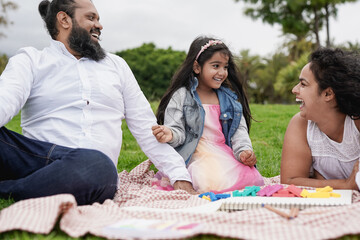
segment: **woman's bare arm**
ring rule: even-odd
[[[360,131],[360,119],[356,120],[355,119],[355,124],[358,130]]]
[[[326,180],[320,177],[316,178],[311,178],[309,173],[312,163],[311,151],[306,138],[307,124],[307,120],[303,119],[298,112],[291,120],[285,133],[281,163],[281,183],[288,184],[292,184],[302,186],[321,187],[330,186],[336,189],[358,189],[355,181],[356,169],[358,169],[358,164],[355,164],[352,175],[347,179],[332,179]]]

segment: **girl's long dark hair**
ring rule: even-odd
[[[193,65],[197,55],[203,45],[204,45],[215,38],[200,36],[193,41],[189,49],[187,57],[172,78],[170,85],[161,100],[156,114],[157,120],[160,125],[164,124],[164,116],[165,110],[174,92],[182,87],[186,87],[187,90],[190,90],[190,83],[192,78],[197,75],[193,71]],[[201,53],[197,61],[201,68],[206,61],[212,57],[214,53],[219,51],[229,57],[228,68],[228,79],[222,83],[235,92],[238,97],[238,101],[242,104],[244,116],[248,127],[248,131],[250,131],[251,119],[252,118],[248,101],[244,88],[244,83],[239,71],[234,61],[232,53],[224,43],[211,46]]]

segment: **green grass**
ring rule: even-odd
[[[256,121],[253,121],[251,126],[250,137],[252,141],[253,147],[258,160],[257,167],[262,175],[265,177],[272,177],[280,174],[280,163],[282,146],[284,134],[288,123],[291,118],[300,108],[296,105],[267,105],[251,104],[251,109],[253,117]],[[124,121],[123,128],[123,143],[118,165],[118,169],[130,170],[141,162],[147,158],[138,145],[128,129]],[[157,106],[158,102],[153,102],[152,106],[154,110]]]
[[[298,105],[267,105],[251,104],[251,109],[253,117],[256,121],[253,121],[251,127],[250,136],[258,162],[257,167],[263,176],[268,177],[278,175],[280,170],[280,164],[281,152],[284,134],[288,123],[291,118],[298,110]],[[123,142],[121,152],[118,163],[118,170],[125,170],[129,171],[143,161],[147,159],[146,155],[142,152],[139,146],[129,130],[128,130],[126,122],[124,121],[122,126],[123,132]],[[20,120],[20,115],[16,115],[6,126],[9,129],[21,133]],[[152,102],[151,105],[154,111],[159,102]]]
[[[258,160],[257,167],[264,177],[270,177],[279,175],[280,171],[280,167],[281,153],[284,134],[288,123],[291,118],[299,109],[297,105],[263,105],[251,104],[250,106],[253,116],[256,121],[252,122],[250,134],[254,150]],[[147,158],[128,129],[125,120],[123,126],[123,143],[118,164],[118,171],[126,170],[129,171]],[[74,239],[69,237],[57,227],[48,235],[33,234],[21,231],[13,231],[0,234],[0,239],[59,239],[63,240],[68,239]],[[10,129],[21,133],[20,122],[20,117],[16,116],[13,120],[5,126]],[[8,199],[0,199],[0,210],[12,204],[14,200]],[[193,239],[220,239],[216,236],[202,235]],[[359,236],[346,236],[341,239],[360,239]],[[97,237],[86,235],[83,239],[102,239]],[[158,102],[151,103],[153,109],[156,109]]]
[[[252,141],[254,151],[257,158],[257,167],[260,173],[265,177],[272,177],[280,174],[280,163],[283,140],[288,123],[294,114],[298,112],[299,108],[298,105],[257,105],[251,104],[251,109],[253,117],[256,121],[253,121],[250,131],[250,137]]]

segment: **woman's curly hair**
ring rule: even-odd
[[[321,48],[312,53],[309,60],[310,64],[310,68],[319,86],[319,90],[320,92],[330,87],[333,90],[337,104],[337,108],[342,112],[348,115],[353,119],[360,119],[360,57],[359,53],[352,51],[347,51],[339,49]]]

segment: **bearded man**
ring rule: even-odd
[[[0,197],[18,200],[64,193],[69,193],[74,195],[79,205],[101,202],[113,197],[117,188],[118,177],[116,168],[122,142],[122,133],[121,126],[122,120],[126,119],[129,128],[144,152],[159,170],[168,176],[175,189],[183,189],[191,193],[195,193],[192,187],[191,180],[183,159],[169,145],[158,143],[152,134],[151,127],[157,123],[150,106],[126,62],[122,58],[104,51],[99,44],[102,27],[99,21],[99,15],[91,0],[44,0],[39,5],[39,11],[45,23],[51,38],[50,46],[40,50],[30,47],[20,49],[16,55],[11,58],[0,79]],[[3,127],[21,110],[22,136]]]

